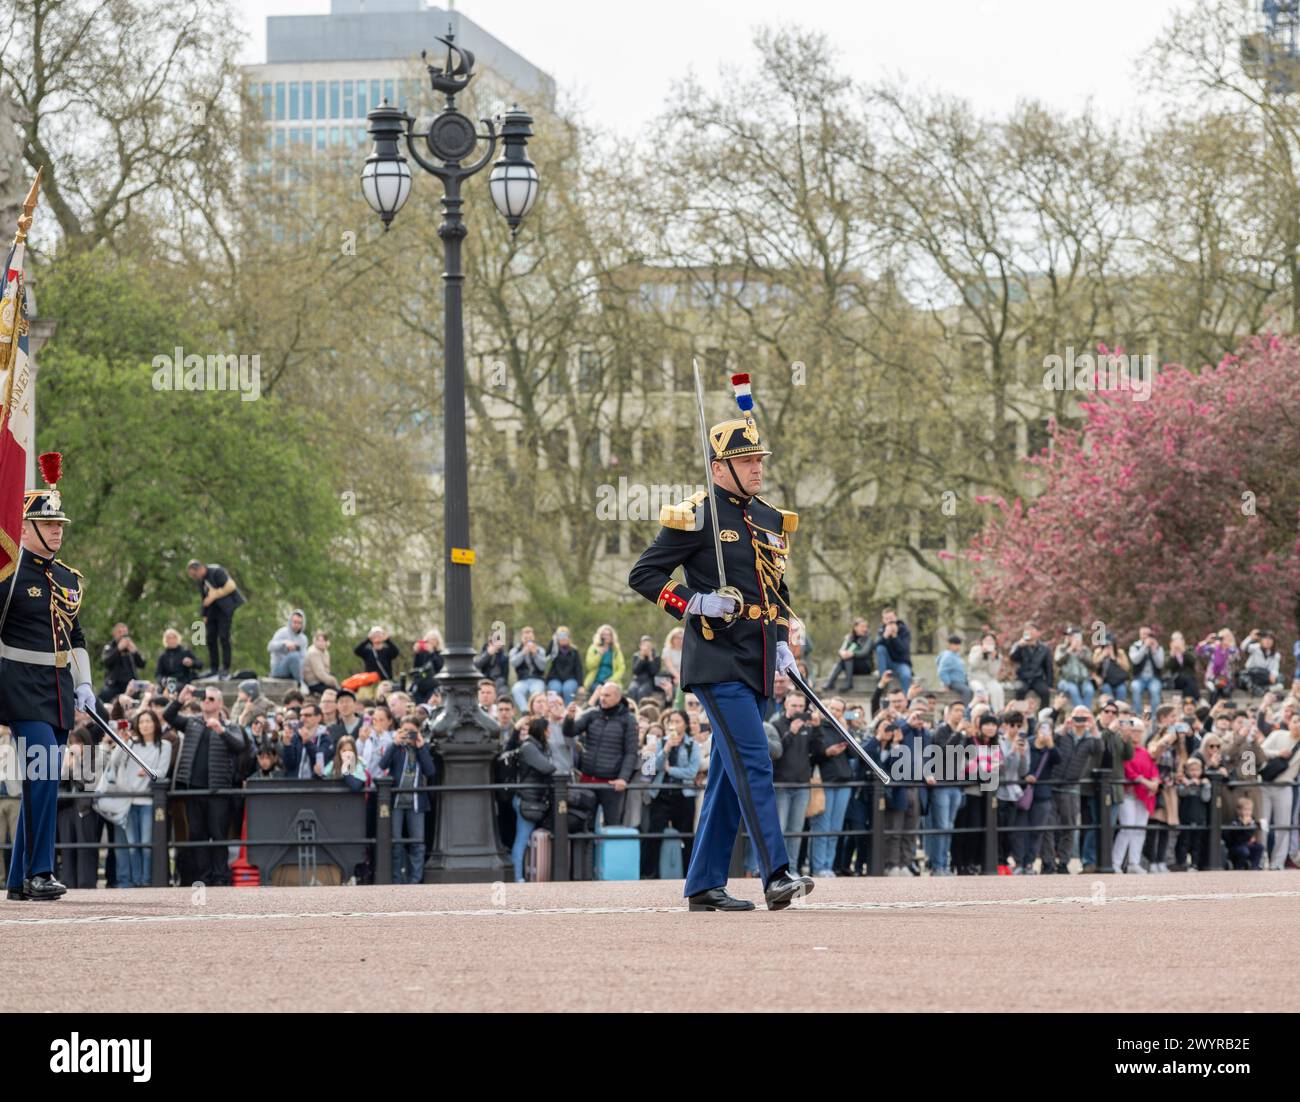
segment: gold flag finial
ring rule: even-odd
[[[19,219],[17,233],[15,237],[15,243],[25,242],[27,233],[33,219],[33,215],[36,204],[44,166],[40,166],[23,204],[23,213]]]

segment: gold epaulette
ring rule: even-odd
[[[661,506],[660,524],[665,527],[686,531],[695,531],[699,529],[694,512],[704,501],[707,496],[707,491],[700,491],[678,504]]]
[[[754,499],[760,501],[765,505],[780,514],[782,522],[782,531],[787,532],[793,532],[797,529],[798,521],[798,513],[781,509],[773,505],[760,497]]]
[[[84,576],[81,572],[59,559],[55,558],[54,562],[68,570],[79,578],[84,580]]]

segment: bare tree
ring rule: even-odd
[[[227,198],[239,175],[237,39],[235,11],[223,0],[0,0],[0,27],[8,29],[0,50],[0,84],[26,111],[23,155],[33,171],[44,165],[43,202],[57,221],[63,248],[76,253],[129,232],[174,247],[187,220],[212,221],[214,197]]]

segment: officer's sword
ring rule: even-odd
[[[106,720],[101,717],[95,708],[87,713],[99,728],[106,734],[138,765],[155,781],[159,780],[159,775],[136,754],[127,742],[122,739]]]
[[[710,524],[715,553],[719,581],[717,594],[735,599],[737,612],[723,617],[724,624],[729,624],[738,618],[745,602],[739,588],[727,586],[718,520],[716,487],[711,472],[711,458],[704,404],[704,395],[697,358],[693,358],[693,367],[704,469],[705,482],[710,498]]]
[[[874,773],[883,784],[890,784],[890,779],[887,773],[843,727],[817,696],[795,668],[782,671],[790,680],[823,715],[833,729]]]

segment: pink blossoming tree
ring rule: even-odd
[[[1197,373],[1172,363],[1158,372],[1148,401],[1137,401],[1131,391],[1100,393],[1082,407],[1081,430],[1053,429],[1050,452],[1028,459],[1043,490],[1033,502],[989,503],[996,512],[966,552],[977,573],[976,597],[1004,638],[1018,634],[1022,621],[1035,618],[1048,636],[1058,636],[1066,623],[1081,624],[1088,633],[1097,622],[1129,641],[1140,624],[1152,625],[1162,636],[1181,629],[1191,645],[1220,625],[1232,628],[1239,638],[1254,627],[1273,629],[1284,653],[1300,619],[1300,338],[1256,337],[1237,354]]]

